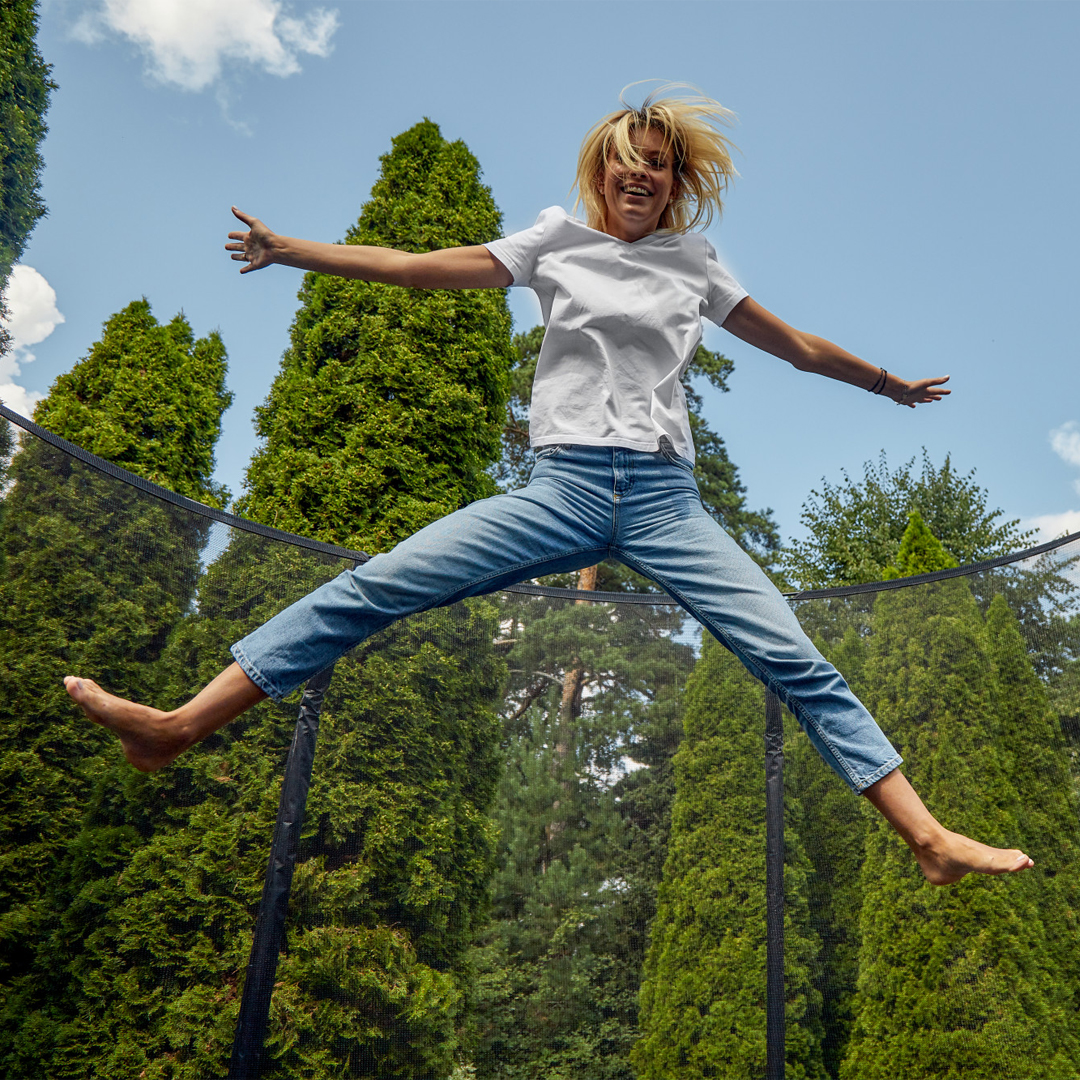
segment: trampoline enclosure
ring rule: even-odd
[[[0,511],[0,845],[0,1075],[11,1077],[266,1077],[909,1078],[982,1076],[1080,1079],[1080,622],[1075,601],[1080,537],[981,566],[791,598],[801,622],[850,681],[906,758],[905,772],[947,826],[1033,855],[1035,871],[938,890],[924,883],[902,843],[821,762],[791,718],[663,593],[580,593],[531,585],[405,619],[339,661],[321,699],[264,704],[155,775],[131,771],[110,739],[75,713],[59,682],[68,671],[90,674],[112,690],[172,707],[229,663],[228,644],[362,555],[270,530],[171,495],[2,411],[21,428]],[[280,789],[290,745],[300,781],[318,729],[309,789]],[[250,950],[266,880],[261,946]],[[766,747],[775,797],[766,813]]]

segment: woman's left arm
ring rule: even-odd
[[[723,324],[723,328],[751,345],[787,361],[800,370],[816,373],[872,391],[880,382],[882,369],[856,357],[829,341],[794,329],[747,296],[735,306]],[[951,392],[941,385],[948,381],[948,376],[908,382],[889,371],[880,393],[899,403],[914,408],[917,404],[937,401]]]

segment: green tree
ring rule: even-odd
[[[627,812],[623,774],[628,759],[642,766],[643,745],[655,742],[655,731],[679,727],[679,693],[692,658],[691,646],[675,641],[685,617],[670,606],[641,604],[617,608],[606,602],[565,602],[545,597],[508,597],[502,612],[500,645],[506,649],[511,678],[504,709],[506,763],[496,811],[500,832],[498,867],[493,884],[492,920],[476,952],[479,981],[474,1018],[474,1059],[478,1075],[487,1078],[630,1078],[629,1050],[638,1034],[636,999],[646,931],[655,903],[655,881],[649,880],[647,860],[635,851],[640,825]],[[638,800],[638,818],[647,806]]]
[[[265,1076],[445,1077],[452,1072],[471,985],[465,953],[483,913],[495,839],[489,813],[499,772],[497,701],[505,668],[491,644],[498,631],[490,602],[431,612],[383,631],[338,664],[325,704],[289,918],[288,948],[277,970]],[[289,349],[258,422],[266,442],[251,460],[242,507],[249,517],[321,539],[377,550],[492,488],[486,472],[499,443],[489,417],[501,420],[509,343],[505,302],[501,292],[435,293],[307,275]],[[101,927],[81,974],[80,1009],[62,1037],[70,1075],[104,1077],[221,1075],[227,1060],[279,787],[296,708],[293,701],[259,706],[157,775],[130,778],[123,804],[103,798],[94,811],[100,828],[148,836],[115,879],[83,888],[73,903],[99,912]],[[169,675],[162,703],[179,703],[229,661],[227,645],[342,568],[342,563],[237,532],[200,580],[197,608],[172,635],[161,666]],[[397,138],[350,240],[424,250],[486,239],[499,234],[499,215],[467,149],[426,121]]]
[[[6,1076],[32,1075],[49,1058],[66,1005],[69,953],[81,935],[56,928],[60,912],[66,910],[72,859],[95,780],[118,757],[114,742],[75,711],[60,682],[64,673],[92,672],[112,689],[133,697],[151,696],[162,680],[156,664],[171,630],[182,619],[193,596],[207,524],[155,499],[133,500],[130,490],[37,440],[29,440],[13,460],[4,509],[2,542],[6,573],[0,584],[0,868],[0,977],[5,989],[0,1054]],[[218,335],[196,340],[182,315],[160,328],[142,300],[109,319],[102,339],[68,375],[61,376],[34,413],[38,422],[69,439],[86,441],[141,473],[208,501],[222,495],[209,478],[221,414],[231,398],[224,386],[226,355]],[[82,860],[113,866],[107,844]],[[169,439],[189,448],[194,461],[180,464]],[[103,438],[96,442],[86,417],[103,418]],[[169,416],[173,430],[166,436],[156,418]]]
[[[300,293],[302,304],[291,331],[291,343],[266,403],[257,410],[257,430],[265,442],[251,461],[239,510],[283,529],[310,535],[315,520],[320,538],[372,553],[383,551],[423,526],[473,500],[496,492],[488,470],[498,456],[511,364],[508,311],[503,290],[415,290],[308,273]],[[427,119],[395,138],[392,152],[382,158],[382,174],[346,242],[424,251],[488,241],[500,235],[502,221],[488,188],[480,182],[478,163],[462,142],[447,142]]]
[[[786,716],[785,765],[784,771],[786,799],[800,808],[799,833],[809,866],[806,888],[810,924],[821,941],[821,951],[814,972],[814,987],[821,993],[822,1057],[828,1076],[836,1077],[848,1042],[854,1017],[854,998],[859,966],[860,939],[859,924],[862,901],[860,870],[864,857],[867,818],[862,804],[824,761],[808,740],[797,735],[795,725]],[[863,697],[863,675],[868,653],[866,637],[849,628],[840,644],[829,646],[819,642],[858,696]]]
[[[495,836],[485,810],[492,801],[499,763],[496,724],[490,704],[502,685],[503,670],[490,645],[496,629],[490,606],[481,602],[451,613],[432,612],[385,631],[339,665],[322,714],[319,745],[290,908],[287,951],[279,964],[270,1024],[268,1077],[450,1076],[470,985],[460,957],[482,909]],[[74,933],[93,927],[76,966],[71,1009],[56,1037],[55,1075],[84,1078],[174,1077],[195,1080],[225,1073],[296,704],[264,703],[168,768],[149,777],[118,769],[96,787],[80,842],[88,855],[104,850],[110,874],[95,873],[96,859],[73,883],[65,919]],[[185,697],[227,662],[227,642],[255,626],[336,566],[319,557],[244,535],[210,566],[200,585],[198,613],[174,632],[161,665],[173,674],[160,699],[167,705]]]
[[[782,570],[801,588],[808,589],[881,580],[896,557],[911,511],[916,511],[948,553],[961,565],[1019,550],[1035,534],[1018,530],[1018,521],[1000,521],[1001,510],[989,510],[987,492],[974,482],[974,470],[963,476],[954,469],[949,455],[940,467],[935,466],[924,449],[921,472],[915,472],[915,458],[891,471],[883,452],[877,464],[865,462],[862,480],[853,480],[846,472],[840,485],[825,481],[804,503],[800,519],[810,536],[792,542],[782,555]]]
[[[763,773],[764,692],[717,642],[708,638],[686,689],[685,737],[675,757],[676,789],[669,847],[656,917],[653,921],[641,992],[641,1038],[631,1057],[641,1080],[665,1078],[749,1078],[762,1075],[765,1063],[765,808]],[[786,1076],[824,1078],[821,1056],[820,995],[810,981],[820,944],[807,924],[806,893],[808,867],[800,845],[798,803],[785,807],[785,973],[787,1016]]]
[[[233,398],[224,388],[225,350],[217,331],[197,340],[182,312],[162,326],[153,315],[145,297],[128,305],[105,323],[101,339],[92,346],[86,358],[58,377],[48,397],[35,408],[35,421],[90,452],[187,497],[221,509],[228,502],[229,492],[211,480],[215,465],[214,448],[220,435],[222,414]]]
[[[986,618],[991,658],[994,665],[998,698],[995,745],[1018,792],[1019,806],[1016,814],[1020,845],[1036,863],[1025,886],[1034,894],[1045,929],[1058,999],[1053,1004],[1065,1012],[1067,1024],[1075,1031],[1080,1021],[1080,793],[1075,789],[1070,767],[1070,749],[1060,720],[1051,706],[1047,686],[1036,674],[1016,616],[1000,594],[990,604]]]
[[[979,1076],[1076,1077],[1075,1016],[1068,1016],[1060,973],[1055,973],[1035,875],[995,878],[972,876],[950,889],[928,885],[908,851],[882,819],[870,823],[862,875],[861,948],[854,1024],[840,1076],[852,1080]],[[905,770],[933,813],[952,828],[1005,847],[1019,840],[1019,799],[1000,746],[995,743],[995,676],[986,627],[967,582],[957,579],[878,595],[865,671],[869,702],[882,726],[908,760]],[[904,576],[935,569],[952,561],[942,547],[928,543],[921,522],[913,516],[895,569]]]
[[[40,147],[47,130],[44,120],[50,96],[56,85],[50,78],[51,66],[45,63],[36,46],[38,12],[36,0],[6,0],[0,7],[0,318],[6,313],[1,296],[13,266],[22,253],[29,235],[46,210],[40,195],[40,176],[43,166]],[[9,343],[8,331],[0,324],[0,353]]]

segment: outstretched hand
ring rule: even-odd
[[[231,259],[247,264],[240,269],[241,274],[260,269],[273,263],[272,242],[275,234],[258,219],[243,212],[233,206],[232,211],[236,218],[248,226],[248,232],[235,231],[228,234],[229,241],[236,241],[225,245],[226,250],[232,252]]]
[[[919,404],[939,401],[945,396],[952,392],[942,386],[949,380],[949,376],[925,379],[906,383],[906,388],[898,393],[892,393],[888,395],[899,404],[913,408]]]

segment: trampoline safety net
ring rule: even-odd
[[[790,597],[802,625],[845,675],[905,757],[905,773],[947,827],[1031,854],[1035,870],[938,889],[924,882],[906,847],[823,763],[791,717],[664,593],[584,593],[529,585],[410,618],[373,637],[283,704],[264,703],[155,774],[125,765],[115,741],[74,710],[60,683],[66,673],[90,675],[110,690],[171,709],[227,665],[232,641],[364,556],[255,525],[160,490],[2,410],[20,429],[0,507],[0,1077],[69,1078],[351,1077],[629,1080],[671,1078],[1080,1078],[1080,537],[939,575]]]

